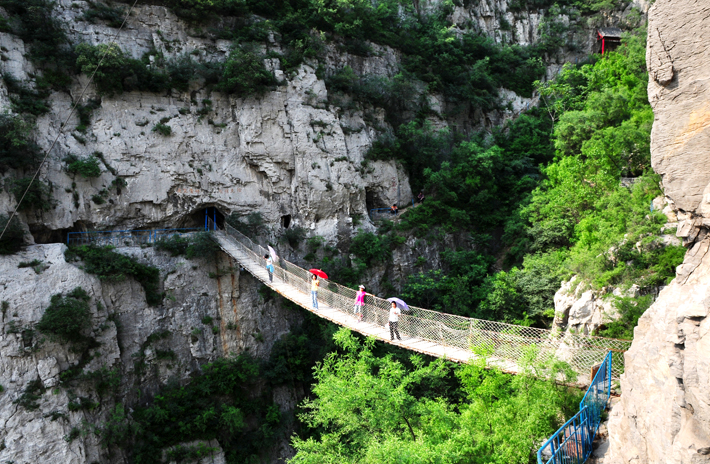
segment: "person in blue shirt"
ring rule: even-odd
[[[266,268],[268,272],[269,276],[269,281],[273,283],[273,275],[274,269],[273,262],[272,258],[268,255],[264,255],[264,259],[266,260]]]

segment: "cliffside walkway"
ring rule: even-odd
[[[391,341],[389,331],[385,326],[388,320],[390,301],[367,294],[365,301],[363,320],[359,321],[353,312],[356,291],[333,282],[321,279],[318,295],[319,309],[312,308],[310,289],[311,275],[308,271],[282,259],[275,263],[274,281],[270,283],[263,256],[269,252],[226,223],[225,228],[213,231],[213,237],[223,251],[232,257],[248,272],[279,294],[320,317],[365,335],[417,352],[458,362],[466,362],[475,357],[474,351],[486,353],[489,362],[510,373],[518,373],[518,360],[532,352],[539,357],[553,355],[569,363],[580,374],[580,383],[587,383],[592,367],[603,362],[610,350],[614,354],[613,378],[618,378],[623,371],[623,352],[629,348],[631,341],[593,337],[469,318],[413,307],[411,314],[401,314],[399,321],[399,331],[403,340]]]

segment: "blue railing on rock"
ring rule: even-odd
[[[206,230],[203,228],[180,228],[178,229],[131,230],[90,231],[88,232],[69,232],[67,238],[67,245],[87,245],[89,244],[103,246],[107,245],[120,246],[135,246],[149,243],[153,243],[162,238],[166,238],[175,235],[183,236],[185,234]]]
[[[538,464],[583,464],[591,454],[593,442],[601,422],[602,413],[605,409],[611,393],[612,363],[612,353],[609,352],[596,373],[590,386],[580,404],[580,411],[568,421],[538,450],[537,457]]]

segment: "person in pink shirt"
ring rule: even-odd
[[[356,295],[354,306],[354,312],[357,316],[359,321],[361,321],[363,317],[363,311],[365,294],[366,294],[364,285],[360,285],[358,291]]]

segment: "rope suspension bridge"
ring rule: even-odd
[[[610,375],[617,379],[623,371],[623,354],[630,346],[630,341],[594,337],[457,316],[410,306],[411,312],[399,316],[399,331],[403,340],[392,341],[386,327],[391,302],[370,294],[366,295],[361,320],[354,313],[355,290],[321,278],[318,294],[318,308],[313,307],[310,290],[311,276],[309,271],[280,258],[274,264],[273,283],[270,279],[262,258],[270,252],[227,224],[220,230],[210,218],[208,226],[220,248],[256,278],[279,294],[320,317],[365,335],[417,352],[458,362],[467,362],[476,356],[475,352],[485,352],[488,357],[488,363],[510,373],[518,373],[518,361],[533,347],[541,357],[552,355],[566,362],[585,379],[592,368],[602,363],[611,351],[614,362]]]
[[[537,464],[583,464],[592,453],[593,443],[612,390],[612,379],[619,379],[624,367],[623,353],[630,347],[631,341],[603,338],[463,317],[410,306],[410,311],[399,316],[399,332],[401,340],[389,340],[390,333],[386,326],[391,302],[367,293],[362,310],[362,317],[354,313],[355,290],[322,278],[318,292],[318,308],[313,307],[311,296],[311,272],[281,258],[274,259],[273,281],[269,277],[263,257],[270,252],[225,222],[223,229],[216,226],[216,210],[212,219],[206,214],[205,227],[222,250],[238,262],[241,267],[274,291],[320,317],[365,335],[415,352],[459,362],[467,362],[482,354],[490,365],[512,374],[520,372],[519,361],[533,353],[540,359],[553,356],[568,363],[582,377],[578,384],[590,384],[580,406],[580,410],[543,444],[537,454]],[[67,245],[142,245],[175,235],[188,235],[200,229],[182,229],[99,231],[68,234]],[[593,374],[590,382],[585,381],[589,372]]]

